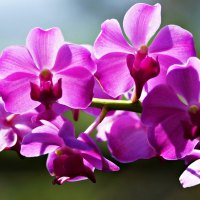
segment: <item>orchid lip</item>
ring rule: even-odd
[[[32,100],[41,102],[44,106],[45,104],[46,109],[50,109],[53,103],[57,101],[58,99],[62,97],[62,80],[60,79],[55,83],[54,84],[52,80],[53,78],[53,74],[50,70],[45,68],[45,69],[42,70],[39,75],[40,83],[39,85],[36,84],[31,82],[31,98]]]

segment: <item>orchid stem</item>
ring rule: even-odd
[[[131,100],[132,104],[133,104],[138,101],[136,89],[136,87],[133,91],[131,98]]]
[[[93,131],[103,120],[105,118],[108,111],[106,106],[103,106],[103,107],[100,114],[96,119],[84,132],[85,133],[89,135],[93,132]]]
[[[121,110],[134,112],[141,113],[142,111],[142,109],[141,102],[139,101],[133,103],[132,101],[128,100],[117,100],[105,99],[93,98],[90,107],[101,108],[106,107],[107,111]]]

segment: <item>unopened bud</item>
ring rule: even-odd
[[[140,47],[142,48],[138,51],[136,55],[129,54],[127,57],[127,65],[129,69],[130,73],[133,78],[135,82],[135,91],[134,96],[132,100],[135,102],[136,101],[140,98],[144,84],[150,79],[157,76],[159,74],[160,70],[159,62],[151,57],[147,56],[147,49],[144,47]]]

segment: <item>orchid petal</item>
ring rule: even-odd
[[[59,130],[53,126],[42,125],[40,126],[39,126],[33,129],[32,132],[32,133],[36,134],[34,133],[43,133],[41,134],[45,133],[43,134],[48,133],[54,135],[58,135],[58,132]]]
[[[119,167],[110,161],[103,157],[103,156],[100,149],[99,148],[90,137],[86,134],[82,133],[80,136],[80,139],[90,146],[93,150],[94,151],[81,151],[81,154],[85,160],[86,160],[97,169],[105,171],[118,171],[119,169]]]
[[[126,92],[132,88],[134,83],[133,79],[130,74],[130,72],[128,68],[126,58],[127,58],[127,54],[121,53],[111,53],[104,56],[98,61],[97,66],[97,71],[95,75],[100,83],[100,84],[106,93],[112,97],[115,98],[122,94]]]
[[[30,54],[26,48],[21,46],[15,46],[7,48],[3,51],[0,60],[0,77],[1,79],[4,78],[13,73],[20,72],[22,72],[36,75],[38,73],[38,69],[37,68],[33,62],[32,58]]]
[[[17,140],[17,134],[12,131],[14,130],[10,129],[1,129],[0,132],[0,151],[4,150],[7,146],[7,148],[12,147],[16,144]]]
[[[130,53],[134,53],[135,49],[128,44],[124,37],[121,29],[119,24],[117,20],[113,19],[109,20],[107,20],[103,23],[101,27],[101,31],[94,44],[94,55],[98,58],[99,58],[109,53],[115,52]]]
[[[59,147],[63,144],[61,139],[56,135],[48,133],[33,133],[25,136],[22,142],[21,149],[20,153],[25,156],[28,157],[35,157],[49,153],[53,152]]]
[[[30,93],[31,91],[30,82],[35,81],[37,77],[34,75],[26,73],[18,72],[20,73],[15,73],[9,76],[5,79],[0,81],[0,92],[4,101],[5,101],[5,108],[8,112],[17,113],[23,113],[28,111],[38,106],[40,103],[31,99]]]
[[[189,165],[187,168],[182,174],[179,179],[180,181],[180,182],[184,188],[190,187],[200,184],[200,160],[196,160],[196,161]]]
[[[66,68],[67,67],[68,67],[71,62],[72,58],[72,53],[68,45],[69,44],[65,44],[60,47],[56,56],[56,61],[55,59],[54,68],[53,66],[52,71],[56,71],[55,72],[62,70],[65,70]]]
[[[46,165],[47,169],[51,176],[52,176],[56,175],[54,173],[54,163],[53,163],[56,158],[56,157],[59,155],[55,154],[55,152],[51,152],[53,153],[49,153],[47,158]]]
[[[142,119],[143,123],[147,125],[152,126],[157,124],[168,118],[170,116],[176,113],[181,114],[179,115],[185,114],[188,108],[185,104],[183,104],[171,87],[170,87],[166,85],[160,85],[156,87],[147,95],[147,96],[144,100],[142,106],[143,106]]]
[[[129,9],[124,17],[123,26],[126,34],[136,48],[138,48],[143,45],[147,45],[148,42],[158,29],[161,23],[161,6],[160,4],[156,4],[153,6],[146,4],[142,3],[138,3],[133,6]]]
[[[69,48],[72,54],[72,59],[70,64],[69,67],[75,67],[80,66],[85,68],[93,74],[96,72],[97,68],[95,62],[93,61],[91,52],[86,48],[82,46],[74,44],[68,44]]]
[[[121,115],[122,112],[120,111],[116,111],[113,115],[109,116],[106,116],[103,120],[97,127],[97,133],[96,137],[98,141],[102,142],[103,141],[107,141],[107,133],[109,133],[113,123],[117,117]]]
[[[166,57],[166,59],[163,58],[161,59],[162,60],[164,65],[166,60],[169,66],[176,63],[174,61],[179,64],[181,63],[185,63],[189,57],[196,56],[196,54],[194,46],[194,42],[192,34],[186,30],[178,26],[174,25],[169,25],[164,27],[159,31],[159,32],[153,41],[149,48],[149,51],[150,55],[158,56],[158,60],[162,57]]]
[[[154,128],[149,129],[148,137],[151,144],[160,156],[167,160],[175,160],[180,159],[191,153],[194,148],[198,142],[198,140],[189,140],[189,139],[185,137],[185,130],[182,123],[187,120],[187,116],[186,114],[174,113],[176,114],[172,115],[164,120],[163,120],[161,124],[160,124]]]
[[[85,152],[81,153],[81,154],[85,160],[86,160],[93,165],[96,169],[108,172],[111,171],[118,171],[119,169],[119,167],[112,162],[104,158],[102,160],[102,156],[101,156],[95,152],[93,151],[89,152],[90,153]]]
[[[147,128],[141,123],[139,118],[138,117],[135,113],[131,113],[129,114],[120,116],[116,119],[112,125],[110,132],[107,135],[108,139],[108,143],[109,149],[114,158],[119,161],[124,163],[133,162],[139,159],[148,159],[153,157],[157,155],[156,154],[152,147],[150,145],[147,138]]]
[[[92,148],[88,146],[88,145],[81,141],[76,139],[75,136],[75,130],[73,124],[69,121],[65,121],[65,122],[59,131],[58,135],[62,138],[66,146],[68,146],[68,147],[77,149],[82,150],[88,150]]]
[[[185,162],[185,164],[189,164],[195,161],[200,159],[200,150],[198,149],[194,149],[191,153],[184,158]]]
[[[200,84],[200,72],[199,74],[200,66],[200,60],[194,57],[195,58],[190,58],[186,64],[184,65],[174,65],[171,67],[170,68],[167,77],[167,82],[176,92],[178,94],[182,97],[187,101],[189,105],[193,104],[198,103],[199,98]]]
[[[33,28],[29,33],[27,37],[26,43],[27,47],[30,52],[35,63],[39,69],[45,69],[43,68],[51,69],[54,65],[58,50],[64,42],[64,39],[62,34],[59,28],[53,28],[45,30],[38,28]]]
[[[62,96],[60,100],[59,98],[59,103],[63,104],[69,107],[76,109],[84,109],[89,106],[92,100],[93,94],[94,79],[91,73],[86,69],[82,67],[73,67],[61,72],[60,73],[59,75],[62,80]]]

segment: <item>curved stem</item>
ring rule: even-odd
[[[117,100],[105,99],[93,98],[90,107],[101,108],[105,107],[106,106],[107,111],[116,110],[121,110],[134,112],[141,113],[142,111],[142,109],[141,102],[139,101],[133,103],[132,101],[128,100]]]
[[[85,133],[89,135],[90,135],[93,131],[103,120],[105,118],[108,111],[106,106],[105,105],[102,109],[100,114],[96,119],[84,132]]]

